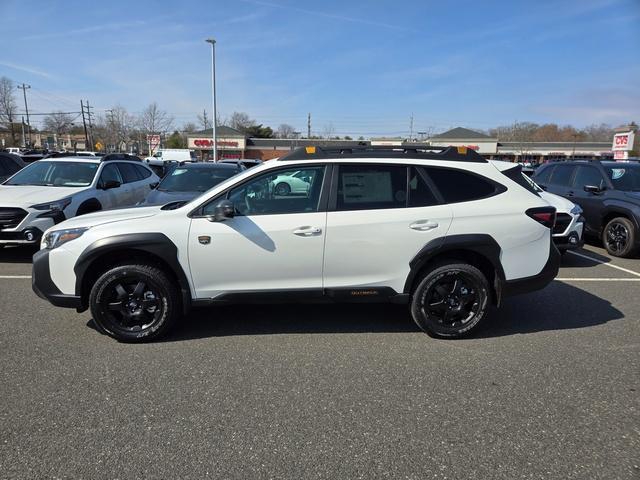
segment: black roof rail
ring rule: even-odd
[[[101,157],[94,157],[99,158],[101,162],[110,161],[120,160],[137,161],[143,161],[138,157],[130,154],[122,153],[111,153],[105,155]]]
[[[348,158],[419,159],[457,161],[483,163],[487,163],[486,159],[473,150],[467,147],[452,147],[434,146],[422,144],[406,144],[408,145],[390,146],[350,145],[340,146],[309,146],[297,148],[290,153],[279,158],[278,161],[331,159]]]

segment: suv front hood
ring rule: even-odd
[[[55,226],[56,231],[65,228],[93,227],[110,223],[141,218],[149,217],[160,213],[160,207],[155,206],[153,207],[140,207],[110,210],[87,214],[72,218],[61,223]]]
[[[36,204],[54,202],[73,195],[82,191],[87,187],[55,187],[22,185],[0,185],[0,207],[29,207]]]

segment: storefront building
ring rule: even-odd
[[[247,138],[242,132],[226,126],[218,126],[216,129],[218,160],[227,159],[243,159],[247,142]],[[198,159],[204,161],[213,159],[213,133],[212,129],[207,129],[202,131],[187,135],[187,144],[188,148],[195,151]]]

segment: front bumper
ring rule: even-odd
[[[33,256],[32,279],[32,289],[39,297],[48,301],[55,306],[69,308],[73,308],[80,309],[82,304],[80,296],[75,295],[63,294],[54,283],[51,277],[49,265],[49,257],[50,251],[44,249],[37,252]]]
[[[584,220],[581,216],[577,221],[574,221],[569,229],[561,235],[554,235],[553,240],[557,248],[561,251],[570,250],[580,248],[584,245]]]
[[[547,261],[543,268],[538,274],[528,277],[503,281],[500,290],[500,298],[526,293],[542,289],[548,285],[557,276],[559,269],[561,257],[560,253],[552,240],[550,240],[549,256]]]
[[[16,231],[0,231],[0,245],[33,245],[39,243],[44,232],[38,228],[31,227]]]

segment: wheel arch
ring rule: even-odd
[[[79,257],[74,268],[76,277],[75,292],[80,296],[82,309],[88,308],[88,299],[91,288],[99,276],[113,266],[124,261],[149,263],[160,267],[176,281],[179,286],[183,311],[187,313],[191,305],[191,289],[186,275],[179,261],[177,248],[173,242],[162,233],[139,233],[118,235],[98,240],[89,245]]]
[[[91,213],[102,210],[102,205],[100,201],[96,198],[92,197],[81,202],[76,210],[76,216],[86,213]],[[89,208],[90,210],[86,212],[80,213],[83,208]],[[98,208],[91,208],[96,207]]]
[[[405,283],[403,292],[410,295],[417,285],[423,273],[446,260],[459,260],[477,267],[486,277],[491,287],[493,304],[500,305],[502,285],[506,279],[500,260],[501,248],[494,238],[486,234],[462,234],[434,239],[425,245],[410,262],[410,271]]]
[[[615,218],[622,217],[627,219],[632,222],[632,223],[636,229],[640,228],[636,215],[632,211],[620,206],[613,206],[606,209],[603,213],[601,227],[601,232],[604,232],[604,229],[609,222]]]

